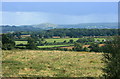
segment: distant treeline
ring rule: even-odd
[[[82,36],[113,36],[118,34],[118,29],[76,29],[72,28],[70,29],[56,29],[46,30],[45,32],[41,33],[42,36],[46,38],[51,38],[53,36],[60,36],[61,38],[64,37],[69,36],[67,37],[74,38],[78,38]]]
[[[9,36],[13,38],[20,39],[23,37],[24,34],[24,37],[28,37],[29,36],[34,38],[38,37],[36,38],[80,38],[84,36],[99,36],[97,37],[102,36],[113,36],[118,35],[118,29],[79,29],[71,28],[69,29],[57,29],[43,30],[38,31],[34,32],[36,31],[32,32],[33,31],[29,32],[27,31],[22,31],[10,33],[8,33]]]
[[[8,33],[13,32],[26,31],[30,31],[28,32],[33,31],[31,32],[36,31],[40,31],[40,29],[36,28],[33,27],[29,25],[30,26],[24,26],[26,25],[22,26],[12,26],[7,25],[3,26],[0,26],[1,29],[2,27],[2,32],[0,33]]]

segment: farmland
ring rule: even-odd
[[[27,41],[15,41],[16,45],[21,44],[27,44]]]
[[[49,43],[53,43],[54,41],[59,42],[64,42],[65,39],[67,43],[68,42],[70,41],[68,40],[72,40],[71,39],[75,41],[79,39],[80,38],[48,38],[50,39],[45,39],[45,41],[47,41]],[[16,45],[19,44],[27,44],[27,41],[15,41]]]
[[[53,43],[54,41],[59,42],[64,42],[66,39],[66,42],[70,42],[68,41],[71,40],[71,39],[75,41],[76,41],[80,38],[48,38],[50,39],[45,39],[45,41],[47,41],[49,43]],[[16,45],[19,44],[27,44],[27,41],[15,41]],[[93,38],[96,40],[100,40],[101,41],[105,39],[106,38]]]
[[[3,64],[3,77],[97,77],[101,76],[103,72],[102,72],[101,68],[104,67],[103,64],[102,60],[101,62],[102,55],[101,53],[89,52],[82,52],[64,51],[55,51],[57,50],[52,51],[34,50],[12,50],[6,51],[8,50],[3,50],[3,60],[2,58]]]
[[[55,41],[58,42],[64,42],[65,39],[67,43],[68,42],[70,41],[68,40],[72,40],[71,39],[75,41],[76,41],[80,38],[51,38],[49,39],[45,39],[47,42],[52,43]]]
[[[66,42],[70,42],[68,41],[72,39],[74,42],[78,40],[80,38],[48,38],[50,39],[45,39],[45,41],[47,41],[49,43],[54,43],[55,40],[57,44],[58,43],[61,43],[65,41],[66,39]],[[58,45],[50,45],[38,46],[40,48],[46,48],[59,47],[66,47],[67,46],[68,47],[73,45],[75,44],[60,44]],[[27,41],[15,41],[16,45],[21,44],[27,44]],[[106,39],[104,38],[93,38],[96,40],[100,40],[98,41],[102,42],[102,40]],[[19,47],[26,47],[24,46],[16,46]]]
[[[70,46],[74,44],[64,44],[62,45],[53,45],[41,46],[37,46],[40,48],[48,48],[59,47]]]

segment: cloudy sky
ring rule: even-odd
[[[86,23],[90,23],[113,22],[117,22],[118,12],[118,3],[116,2],[3,2],[2,5],[2,10],[1,9],[0,13],[2,12],[2,24],[17,25],[35,24],[46,23],[63,24],[71,24]]]

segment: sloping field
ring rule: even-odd
[[[102,58],[102,54],[101,53],[87,52],[80,52],[62,51],[51,51],[33,50],[14,50],[10,51],[3,51],[3,68],[2,68],[4,78],[5,77],[98,77],[103,74],[101,69],[103,66],[103,64],[101,60],[100,59]]]

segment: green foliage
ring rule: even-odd
[[[106,63],[106,67],[102,70],[106,73],[104,75],[106,79],[120,79],[120,36],[114,37],[114,40],[112,41],[108,41],[105,48],[107,50],[103,52],[106,52],[103,54],[104,58],[104,62]]]
[[[26,47],[28,49],[37,49],[37,47],[34,39],[30,37],[28,39],[28,43]]]
[[[56,43],[56,41],[53,42]]]
[[[83,45],[80,43],[75,43],[74,46],[73,50],[76,51],[83,51]]]
[[[90,48],[86,47],[84,47],[83,50],[87,52],[90,52]]]
[[[76,41],[76,42],[80,43],[93,42],[94,42],[94,38],[81,38]]]
[[[44,46],[44,44],[48,43],[43,40],[45,39],[38,39],[37,42],[37,46]]]
[[[10,50],[14,48],[15,46],[15,42],[6,35],[4,33],[2,36],[2,49],[6,50]]]
[[[99,52],[100,46],[99,48],[99,44],[95,43],[93,43],[88,47],[92,50],[89,51]]]
[[[65,41],[64,39],[63,43],[67,43],[66,39]]]
[[[75,40],[71,39],[70,38],[69,43],[73,43],[74,41]]]

